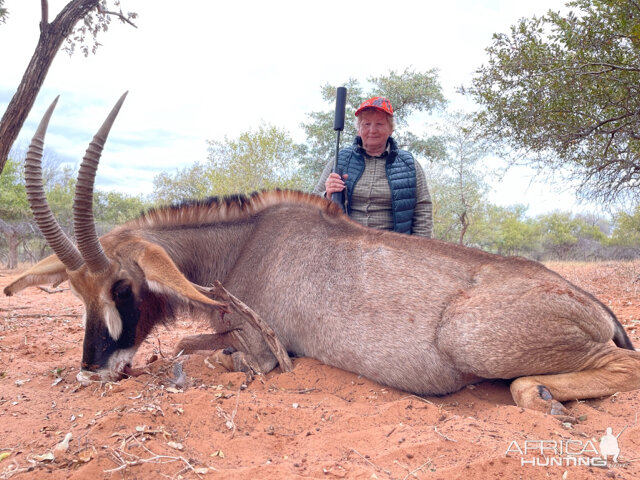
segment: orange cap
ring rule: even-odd
[[[372,108],[383,112],[393,117],[393,110],[391,102],[387,98],[378,96],[365,100],[355,112],[356,117],[364,110],[368,108]]]

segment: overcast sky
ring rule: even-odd
[[[334,108],[321,100],[320,87],[326,83],[338,85],[353,77],[364,83],[368,77],[388,74],[390,70],[402,71],[408,67],[420,72],[437,67],[446,97],[455,105],[465,105],[454,90],[462,84],[468,85],[475,70],[486,61],[485,48],[490,45],[493,32],[505,32],[520,19],[564,8],[565,0],[449,0],[444,2],[412,0],[380,1],[376,0],[270,1],[146,1],[122,0],[124,9],[138,12],[137,29],[114,21],[108,33],[100,35],[101,48],[87,59],[78,53],[71,57],[61,51],[55,60],[18,142],[26,146],[43,112],[58,93],[61,97],[47,133],[46,146],[62,159],[77,165],[92,137],[114,103],[125,90],[130,92],[110,135],[97,176],[97,187],[137,194],[151,192],[153,177],[162,171],[174,172],[206,157],[206,140],[237,136],[241,132],[269,123],[288,130],[297,142],[306,139],[300,125],[312,111]],[[0,50],[2,54],[2,73],[0,77],[0,111],[4,111],[21,78],[36,45],[39,32],[40,0],[5,0],[10,14],[6,24],[0,26]],[[576,208],[572,194],[554,194],[548,186],[530,182],[530,175],[521,170],[510,173],[492,195],[490,200],[503,205],[522,203],[529,206],[529,215],[560,209]],[[68,1],[50,0],[51,20]],[[423,125],[414,124],[411,129],[419,134],[426,131]]]

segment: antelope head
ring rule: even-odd
[[[41,162],[46,130],[58,98],[54,101],[45,114],[30,144],[25,163],[25,175],[28,200],[38,227],[55,254],[39,262],[4,289],[5,295],[11,295],[29,286],[68,280],[72,291],[85,305],[84,322],[85,329],[81,373],[98,373],[102,380],[116,380],[126,374],[136,350],[154,326],[172,314],[174,304],[189,305],[206,310],[225,310],[226,306],[203,295],[185,278],[162,247],[130,233],[112,232],[98,239],[93,214],[93,194],[96,171],[107,136],[125,98],[126,92],[117,103],[87,149],[79,170],[73,206],[73,222],[77,245],[69,239],[54,217],[47,202],[42,182]]]

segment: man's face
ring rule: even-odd
[[[387,114],[378,110],[364,110],[359,117],[360,121],[358,133],[362,140],[365,151],[370,155],[376,156],[381,154],[385,150],[388,138],[392,133],[392,129],[390,125],[389,119]]]

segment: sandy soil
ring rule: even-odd
[[[566,404],[580,422],[572,426],[542,413],[521,410],[513,404],[506,381],[488,381],[448,396],[422,398],[388,388],[310,359],[295,359],[292,373],[275,371],[244,386],[244,374],[227,372],[198,354],[182,360],[190,386],[181,389],[172,384],[174,359],[169,357],[179,337],[205,329],[182,318],[172,329],[162,328],[150,337],[134,361],[150,373],[115,383],[80,386],[76,381],[82,349],[81,305],[63,283],[61,292],[49,293],[33,287],[14,297],[0,297],[0,479],[13,478],[81,479],[108,478],[143,479],[175,478],[286,479],[292,478],[407,479],[499,478],[558,479],[640,478],[640,391],[619,393],[609,397]],[[640,345],[639,261],[630,263],[554,264],[549,266],[600,298],[614,310],[636,345]],[[592,464],[607,426],[619,437],[620,457],[603,467]],[[0,271],[0,289],[9,282],[15,272]],[[69,450],[54,448],[70,433]],[[540,454],[540,441],[544,441],[546,457]],[[147,365],[154,354],[159,360]]]

